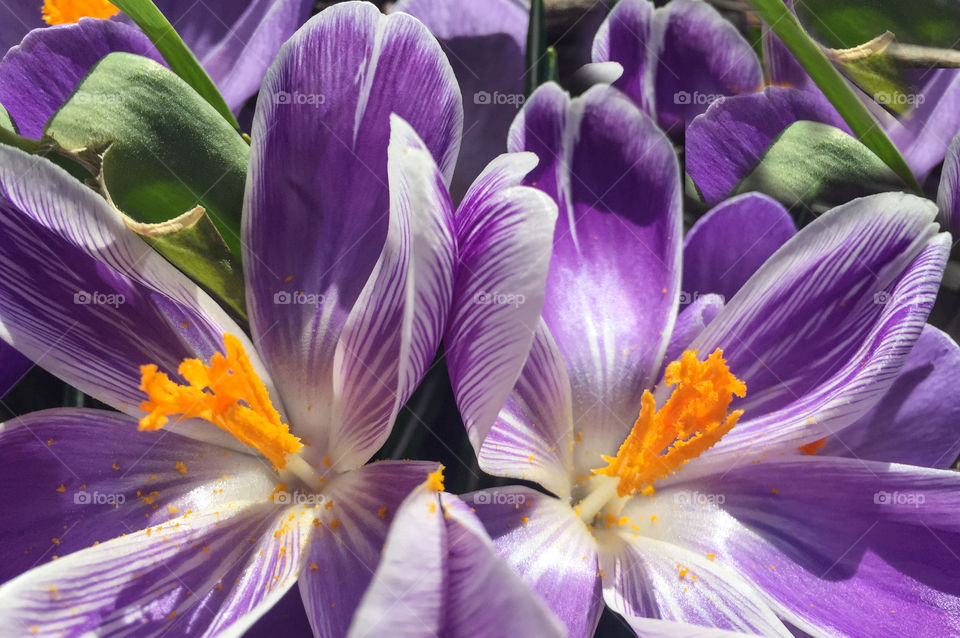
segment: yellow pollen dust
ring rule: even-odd
[[[443,472],[445,468],[442,464],[437,470],[429,474],[426,480],[425,484],[428,489],[434,492],[441,492],[444,488]]]
[[[178,372],[190,385],[180,385],[172,381],[153,364],[141,366],[141,388],[150,398],[140,404],[140,409],[148,413],[139,422],[139,430],[158,430],[168,423],[168,415],[178,415],[177,421],[193,418],[203,419],[225,430],[241,442],[256,449],[280,469],[285,469],[287,455],[297,453],[302,447],[300,440],[293,436],[270,401],[267,389],[253,368],[240,340],[231,334],[224,334],[225,356],[220,353],[213,354],[208,365],[196,359],[186,359],[179,365]]]
[[[42,9],[42,18],[49,25],[75,23],[84,17],[108,19],[118,13],[119,9],[105,0],[45,0]]]
[[[641,398],[641,410],[632,430],[614,457],[603,456],[609,466],[593,470],[594,473],[619,478],[617,489],[618,495],[623,497],[651,487],[656,480],[664,478],[680,466],[697,457],[716,443],[735,426],[743,410],[727,412],[733,396],[745,397],[746,385],[729,371],[721,350],[717,349],[706,361],[699,361],[697,350],[686,350],[680,359],[669,364],[664,375],[667,386],[677,386],[661,409],[657,410],[654,397],[647,389]]]

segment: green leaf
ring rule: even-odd
[[[222,237],[202,207],[198,206],[176,218],[159,224],[142,224],[129,219],[126,224],[168,260],[226,304],[238,318],[246,321],[245,295],[242,269],[232,255]]]
[[[796,10],[802,22],[820,42],[835,48],[850,48],[888,30],[895,33],[899,42],[936,47],[954,48],[960,28],[960,3],[950,0],[943,1],[923,0],[869,0],[804,0],[796,3]]]
[[[841,116],[860,141],[865,145],[895,172],[910,189],[920,192],[920,187],[907,164],[880,124],[875,119],[818,45],[804,30],[793,13],[788,10],[782,0],[748,0],[756,13],[775,33],[803,67]]]
[[[549,71],[548,49],[546,41],[545,10],[543,0],[531,0],[530,5],[529,21],[526,48],[526,96],[529,97],[539,86],[547,81],[546,75]]]
[[[0,128],[13,133],[18,133],[17,129],[11,117],[1,103],[0,106]]]
[[[212,106],[233,128],[239,131],[239,125],[216,86],[194,55],[167,19],[151,0],[112,0],[113,4],[130,17],[152,42],[173,71],[178,75]]]
[[[758,164],[737,186],[731,195],[754,191],[762,192],[776,199],[789,208],[804,208],[816,214],[857,197],[879,192],[904,189],[904,185],[897,175],[866,147],[844,131],[823,123],[808,121],[799,121],[791,125],[780,134],[767,149]]]
[[[827,56],[838,66],[845,76],[876,101],[897,114],[903,115],[911,109],[916,90],[904,76],[899,67],[886,53],[888,46],[894,42],[894,34],[889,31],[863,44],[849,49],[826,49]]]
[[[210,105],[171,71],[149,59],[126,53],[112,53],[95,66],[70,98],[46,124],[44,139],[100,165],[101,188],[119,210],[136,221],[146,223],[164,223],[198,206],[203,207],[223,237],[235,259],[240,260],[240,222],[249,151],[249,147]]]

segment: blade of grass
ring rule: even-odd
[[[212,106],[216,109],[233,128],[239,130],[239,125],[216,86],[194,55],[167,19],[151,0],[111,0],[113,4],[133,20],[154,44],[172,70],[185,81]]]
[[[803,67],[841,116],[859,140],[882,160],[911,188],[919,192],[921,189],[909,167],[883,128],[857,96],[840,73],[829,60],[815,41],[808,35],[795,16],[785,5],[782,0],[748,0],[755,12],[775,33]]]
[[[543,76],[543,59],[547,53],[546,38],[545,15],[543,0],[531,0],[526,48],[526,97],[530,96],[541,84],[547,81]]]

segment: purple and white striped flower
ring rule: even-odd
[[[239,635],[297,583],[315,636],[343,636],[349,632],[356,607],[374,574],[389,525],[404,498],[437,466],[426,462],[367,462],[388,437],[395,417],[428,368],[438,348],[451,306],[458,250],[481,260],[474,274],[498,273],[504,258],[542,290],[556,206],[545,193],[519,184],[537,161],[531,153],[505,155],[492,164],[454,216],[447,188],[459,148],[463,112],[458,87],[440,47],[421,23],[406,15],[383,16],[370,3],[345,3],[316,16],[285,44],[266,76],[253,127],[251,157],[243,215],[243,255],[250,337],[210,297],[138,238],[100,196],[45,159],[0,147],[0,336],[39,365],[120,412],[64,408],[30,414],[0,427],[6,462],[0,470],[0,499],[6,511],[0,535],[5,560],[0,572],[0,617],[18,633],[47,635],[115,630],[155,636],[171,630],[192,635]],[[457,248],[455,231],[507,238],[493,245]],[[540,232],[542,250],[526,251],[508,235]],[[275,99],[279,94],[316,96],[315,100]],[[464,564],[469,579],[481,565]]]
[[[765,635],[857,635],[866,621],[883,634],[957,632],[960,584],[945,574],[960,534],[960,477],[946,469],[958,453],[956,425],[960,402],[944,389],[957,374],[960,351],[945,335],[925,324],[949,250],[949,236],[936,232],[934,205],[914,196],[886,192],[832,209],[798,233],[781,206],[755,193],[729,201],[703,218],[682,243],[679,170],[671,144],[650,118],[615,89],[600,86],[573,100],[552,84],[534,93],[510,132],[510,151],[533,150],[542,161],[526,180],[554,197],[560,208],[542,315],[529,355],[507,360],[502,349],[488,348],[508,327],[494,322],[468,339],[454,315],[446,339],[454,390],[482,468],[491,474],[537,482],[548,494],[517,485],[468,495],[496,545],[576,636],[592,636],[604,604],[617,612],[641,635],[694,635],[698,627]]]

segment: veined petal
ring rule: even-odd
[[[790,633],[765,602],[757,589],[734,570],[710,560],[705,555],[641,534],[603,532],[600,539],[600,568],[603,579],[604,598],[610,608],[627,617],[649,617],[756,635],[790,637]]]
[[[894,380],[921,331],[934,300],[950,244],[947,234],[937,234],[934,205],[911,195],[886,193],[862,198],[828,212],[802,230],[758,270],[691,346],[706,352],[721,348],[732,372],[745,381],[748,389],[746,398],[733,401],[732,408],[746,411],[739,424],[717,444],[690,466],[702,466],[708,460],[729,467],[733,457],[790,450],[828,435],[837,435],[874,405]]]
[[[399,117],[392,116],[393,132],[388,152],[388,173],[390,185],[390,226],[382,254],[346,323],[334,358],[334,414],[328,442],[316,448],[329,456],[336,468],[356,468],[368,460],[387,438],[397,414],[425,374],[439,346],[451,304],[456,253],[451,205],[436,164],[415,131]]]
[[[707,3],[694,0],[674,0],[658,10],[647,0],[620,0],[598,31],[593,47],[593,62],[619,62],[626,72],[612,86],[624,91],[639,107],[655,118],[664,130],[678,133],[713,101],[721,96],[760,91],[763,79],[759,62],[751,47],[735,27]]]
[[[960,348],[949,335],[926,324],[895,380],[874,408],[837,436],[829,437],[818,456],[840,456],[944,469],[949,469],[960,455],[960,398],[953,389],[960,370]]]
[[[342,331],[378,261],[386,241],[391,209],[387,161],[391,112],[399,116],[416,131],[448,180],[458,153],[462,112],[456,80],[438,44],[421,23],[403,13],[385,17],[370,3],[350,2],[333,6],[310,20],[282,49],[264,81],[253,127],[251,160],[244,206],[245,272],[251,328],[267,364],[280,387],[290,420],[322,431],[329,429],[333,414],[334,358]]]
[[[293,508],[281,509],[271,503],[239,502],[185,516],[147,530],[130,533],[36,568],[0,587],[0,610],[8,626],[25,635],[58,635],[96,630],[134,631],[141,636],[160,636],[172,629],[197,635],[238,635],[295,583],[301,567],[303,545],[307,535],[298,515],[287,519]]]
[[[652,498],[634,498],[626,512],[634,521],[659,517],[645,532],[713,557],[715,564],[734,569],[752,583],[781,618],[810,635],[861,636],[864,625],[881,635],[949,635],[960,630],[956,611],[960,602],[960,586],[948,568],[957,560],[954,548],[960,540],[960,476],[953,472],[854,459],[797,456],[789,459],[754,464],[661,490]],[[849,600],[860,601],[854,610]]]
[[[791,124],[799,120],[809,120],[825,123],[849,132],[847,126],[825,98],[818,92],[771,86],[760,93],[723,98],[712,103],[707,111],[688,126],[685,141],[685,168],[708,204],[714,205],[721,202],[760,160],[770,143]]]
[[[524,59],[529,13],[527,3],[522,0],[487,0],[481,3],[455,0],[401,0],[390,10],[408,13],[423,22],[439,40],[450,62],[463,95],[464,117],[463,141],[451,186],[454,201],[460,201],[474,180],[492,160],[505,151],[509,127],[523,101],[524,85]]]
[[[472,509],[455,496],[421,485],[404,500],[391,526],[377,571],[357,610],[349,635],[355,637],[388,633],[392,636],[431,638],[440,635],[451,638],[491,638],[507,635],[567,636],[564,627],[496,551]]]
[[[551,195],[560,206],[543,315],[567,366],[573,388],[574,426],[585,431],[584,442],[576,447],[580,467],[598,467],[601,455],[615,450],[635,420],[642,391],[654,382],[676,315],[680,278],[681,207],[678,165],[671,144],[654,123],[615,89],[598,85],[573,101],[553,83],[535,91],[511,128],[510,150],[533,150],[542,161],[526,180]]]
[[[960,134],[951,141],[946,153],[941,173],[937,196],[937,202],[940,212],[941,219],[948,230],[955,233],[960,231]]]
[[[119,413],[100,410],[65,408],[31,413],[0,425],[0,447],[8,457],[0,467],[0,502],[4,503],[5,515],[0,526],[0,546],[5,557],[0,569],[0,582],[6,581],[36,566],[118,536],[160,524],[188,513],[212,510],[237,500],[258,499],[266,501],[272,493],[277,479],[271,468],[260,458],[196,441],[171,432],[139,432],[135,419]]]
[[[323,491],[330,505],[319,509],[304,570],[300,582],[300,589],[315,636],[322,638],[339,638],[346,635],[355,611],[377,568],[390,523],[396,515],[401,504],[411,491],[426,480],[428,474],[437,468],[436,463],[420,462],[383,461],[338,475]]]
[[[538,162],[535,154],[505,154],[494,160],[471,187],[457,212],[455,221],[459,255],[450,323],[444,340],[448,369],[461,414],[474,449],[478,450],[521,372],[540,320],[557,210],[556,204],[544,192],[519,184]]]
[[[588,529],[565,502],[520,486],[506,486],[472,493],[464,497],[467,504],[472,506],[485,527],[498,551],[519,573],[528,586],[538,593],[554,613],[567,627],[570,638],[592,637],[603,609],[596,544]]]
[[[207,359],[222,348],[225,331],[239,337],[272,397],[276,397],[272,382],[242,329],[202,290],[129,230],[104,200],[51,162],[6,146],[0,150],[0,243],[5,247],[0,256],[0,337],[39,365],[88,394],[130,415],[140,415],[139,404],[146,396],[139,390],[141,365],[156,363],[161,371],[174,375],[183,358]],[[199,435],[232,442],[233,438],[211,426],[197,429]]]
[[[309,0],[255,0],[244,2],[233,0],[205,0],[201,3],[178,0],[164,2],[160,0],[157,5],[163,10],[165,4],[177,4],[182,13],[177,17],[164,13],[177,28],[186,29],[185,41],[200,58],[201,63],[215,83],[230,108],[236,113],[258,90],[267,70],[282,45],[308,18],[313,3]]]
[[[484,471],[494,475],[535,481],[564,500],[570,498],[572,477],[571,471],[575,434],[573,430],[571,392],[566,365],[546,325],[541,321],[520,377],[484,441],[478,454],[478,461]]]
[[[930,71],[924,84],[918,94],[924,97],[903,119],[893,119],[887,127],[888,133],[921,184],[931,170],[944,159],[950,142],[960,129],[960,72],[956,69],[935,69]]]
[[[149,39],[136,27],[111,20],[83,18],[79,23],[37,29],[29,33],[18,46],[11,48],[0,62],[0,101],[9,113],[21,135],[35,139],[41,138],[45,123],[66,101],[93,66],[111,52],[127,52],[150,58],[162,64],[162,59]],[[31,2],[31,6],[39,18],[42,2]],[[4,16],[0,22],[8,22]]]
[[[684,238],[683,251],[683,292],[692,297],[710,293],[718,294],[730,300],[742,286],[771,255],[796,233],[794,222],[784,207],[768,196],[758,193],[747,193],[727,200],[713,209],[696,222]]]

